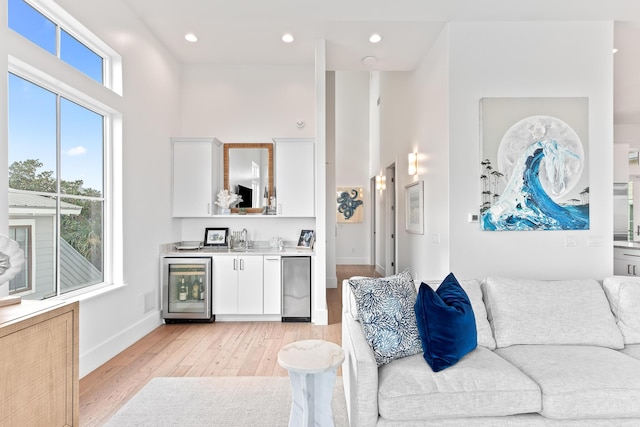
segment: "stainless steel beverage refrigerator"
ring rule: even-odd
[[[166,323],[189,322],[211,322],[215,319],[212,310],[212,296],[211,275],[212,262],[211,257],[164,257],[162,263],[162,317]]]

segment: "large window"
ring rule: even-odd
[[[35,229],[36,237],[35,246],[36,284],[28,290],[33,298],[45,298],[103,282],[103,235],[104,202],[103,191],[104,116],[14,74],[9,73],[9,167],[10,223],[33,217],[36,221]]]
[[[70,71],[68,79],[62,82],[49,76],[48,67],[55,68],[55,61],[64,61],[104,85],[104,76],[119,74],[105,64],[120,64],[119,56],[103,56],[88,47],[86,41],[92,41],[91,46],[107,46],[52,2],[8,0],[8,26],[44,50],[37,69],[19,57],[9,59],[8,88],[8,139],[9,217],[10,235],[24,250],[27,261],[21,274],[15,277],[9,285],[10,292],[31,299],[42,299],[84,290],[95,285],[114,281],[113,273],[114,223],[116,212],[113,207],[114,187],[108,183],[120,164],[113,159],[114,122],[118,116],[113,109],[76,89],[75,80],[80,76]]]

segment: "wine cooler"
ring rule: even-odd
[[[163,258],[161,275],[162,279],[162,315],[166,323],[187,322],[210,322],[214,320],[212,313],[212,301],[211,270],[212,262],[210,257],[167,257]]]

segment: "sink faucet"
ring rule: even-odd
[[[246,228],[243,228],[241,235],[241,246],[244,246],[244,249],[248,249],[248,235],[247,237],[248,232]]]

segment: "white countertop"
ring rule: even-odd
[[[636,242],[632,241],[631,242],[627,241],[614,241],[614,248],[636,249],[640,249],[640,242]]]
[[[289,247],[285,246],[282,250],[266,247],[259,247],[246,249],[235,249],[208,247],[204,247],[199,249],[189,250],[178,250],[174,249],[160,254],[165,257],[174,257],[178,256],[191,257],[196,256],[201,257],[214,255],[219,256],[258,255],[301,256],[315,256],[315,250],[305,248]]]

